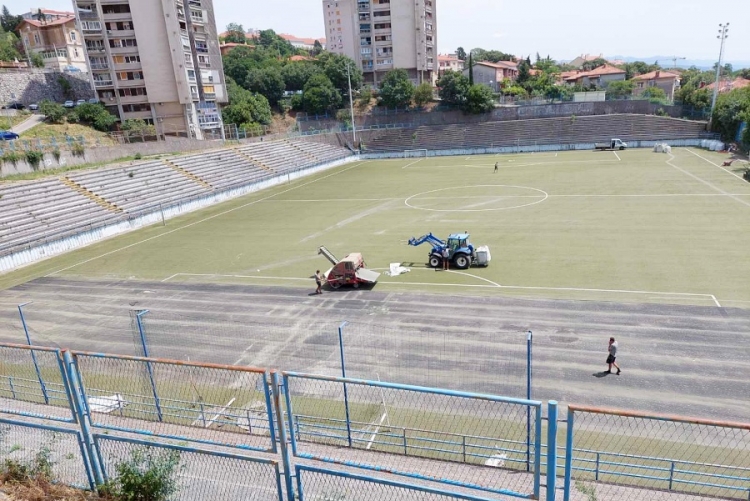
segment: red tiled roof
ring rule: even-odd
[[[474,63],[477,65],[481,65],[490,67],[498,69],[506,69],[517,70],[517,63],[512,62],[508,61],[499,61],[498,63],[494,63],[487,61],[482,61]]]
[[[278,36],[290,42],[296,41],[297,42],[301,42],[309,45],[313,45],[317,41],[321,43],[321,44],[325,44],[326,39],[324,38],[317,39],[311,38],[303,38],[288,34],[280,33]]]
[[[732,81],[720,81],[719,88],[719,92],[727,92],[731,90],[742,88],[750,86],[750,80],[740,77],[738,77]],[[715,88],[715,82],[705,86],[704,88],[711,89]]]
[[[669,71],[660,70],[656,70],[645,74],[639,75],[633,78],[635,80],[648,80],[659,79],[680,78],[679,74],[669,72]]]
[[[564,72],[561,76],[563,79],[568,81],[588,77],[594,77],[606,75],[625,74],[625,70],[606,64],[589,71],[571,72]]]
[[[71,13],[71,17],[64,17],[54,20],[43,22],[33,19],[22,19],[20,25],[15,29],[19,30],[22,23],[27,23],[33,26],[38,27],[49,27],[53,26],[62,25],[72,21],[75,22],[75,18]]]

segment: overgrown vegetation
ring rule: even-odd
[[[43,160],[44,154],[42,151],[31,149],[33,150],[26,150],[24,154],[27,162],[34,171],[38,170],[40,164]]]
[[[165,501],[178,492],[178,488],[176,475],[180,470],[180,452],[175,450],[159,450],[148,447],[139,447],[132,450],[129,459],[119,463],[115,467],[117,475],[114,480],[99,489],[101,493],[117,501]]]
[[[83,157],[85,154],[85,148],[82,143],[77,142],[72,145],[71,149],[71,153],[75,156]]]
[[[723,141],[734,141],[736,137],[741,123],[745,121],[748,125],[740,139],[741,146],[745,151],[750,150],[750,111],[750,86],[742,88],[735,89],[728,92],[719,94],[712,118],[712,130],[720,133]]]

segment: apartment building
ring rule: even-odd
[[[227,102],[226,86],[216,29],[212,0],[76,0],[74,4],[78,21],[83,35],[92,84],[100,100],[122,121],[129,119],[142,119],[155,125],[158,134],[179,135],[201,139],[209,132],[218,134],[222,127],[219,105]]]
[[[433,82],[437,74],[437,29],[435,0],[323,0],[325,31],[328,51],[345,55],[355,60],[364,74],[366,82],[376,86],[385,74],[392,69],[405,69],[414,83]]]
[[[88,71],[83,45],[83,39],[76,25],[76,18],[73,12],[40,9],[22,15],[22,20],[16,29],[27,52],[39,54],[43,58],[45,68],[60,71]]]

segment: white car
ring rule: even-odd
[[[39,105],[37,103],[33,103],[28,106],[28,109],[32,111],[36,111],[39,109]]]
[[[80,100],[76,101],[75,106],[79,106],[83,104],[85,104],[88,102],[84,99],[78,99]]]
[[[63,106],[66,108],[74,108],[76,104],[75,103],[75,102],[71,100],[68,100],[64,102]]]

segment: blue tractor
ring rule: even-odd
[[[488,246],[482,246],[475,248],[469,241],[469,233],[456,233],[449,235],[446,242],[436,237],[431,232],[418,238],[412,238],[408,241],[408,245],[417,246],[427,243],[431,244],[432,248],[428,256],[429,267],[438,268],[443,266],[443,253],[446,248],[448,251],[448,260],[455,268],[462,269],[467,269],[472,265],[488,267],[491,257]]]

